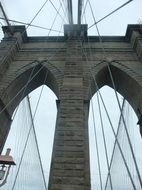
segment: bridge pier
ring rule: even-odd
[[[52,158],[49,185],[49,190],[90,190],[89,146],[88,133],[88,123],[89,101],[96,91],[96,86],[94,82],[95,77],[99,88],[105,85],[113,87],[107,67],[108,60],[111,69],[116,89],[131,105],[139,117],[138,109],[142,114],[142,42],[142,37],[141,26],[137,25],[129,25],[125,36],[106,37],[102,37],[102,42],[106,52],[106,61],[102,56],[102,47],[98,36],[93,36],[87,37],[87,25],[65,25],[65,35],[61,37],[28,37],[24,26],[13,26],[14,35],[9,37],[9,27],[3,27],[5,36],[0,45],[0,110],[3,110],[0,116],[0,152],[2,149],[10,128],[11,117],[18,103],[29,93],[43,84],[47,85],[55,93],[58,98],[58,111],[55,135]],[[44,82],[43,78],[48,71],[47,81]],[[82,50],[82,38],[84,40],[83,45],[85,52],[85,56]],[[29,79],[33,70],[32,79],[29,83]],[[37,77],[33,77],[35,73]],[[91,94],[89,93],[91,88]]]
[[[77,37],[68,36],[72,38],[68,40],[67,45],[67,49],[64,76],[60,94],[60,100],[58,104],[58,113],[56,130],[55,135],[52,160],[51,167],[51,171],[49,183],[49,189],[52,190],[60,189],[63,190],[90,190],[90,182],[89,159],[89,147],[88,140],[89,142],[88,133],[88,123],[89,101],[84,101],[84,81],[83,74],[82,53],[81,42],[78,35]]]

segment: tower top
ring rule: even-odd
[[[85,24],[80,25],[78,24],[69,24],[71,25],[65,24],[64,27],[64,36],[67,37],[84,37],[82,38],[87,37],[87,30],[88,26]]]

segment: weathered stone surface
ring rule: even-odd
[[[7,27],[3,28],[5,36],[0,45],[0,111],[12,100],[11,104],[0,114],[0,151],[1,151],[10,128],[11,116],[18,103],[29,93],[36,88],[43,84],[45,74],[48,73],[45,83],[57,96],[59,100],[57,105],[58,109],[58,113],[53,152],[49,184],[49,190],[90,190],[89,144],[88,139],[88,119],[89,101],[96,91],[95,79],[100,89],[104,84],[113,87],[108,68],[108,61],[114,79],[116,90],[127,99],[139,117],[138,109],[142,112],[142,35],[139,25],[129,25],[127,31],[126,36],[122,37],[102,37],[102,42],[106,52],[104,58],[102,51],[102,46],[99,42],[99,38],[93,36],[88,38],[85,32],[82,37],[80,32],[72,31],[73,38],[66,39],[70,35],[66,32],[66,37],[28,37],[26,33],[22,36],[23,26],[15,27],[13,36],[9,36]],[[31,76],[32,79],[29,83],[28,81]],[[74,34],[79,34],[77,38]],[[77,27],[72,27],[73,30]]]

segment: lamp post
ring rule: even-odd
[[[13,160],[12,156],[10,156],[10,153],[11,149],[7,149],[6,154],[4,155],[0,155],[0,187],[4,185],[7,181],[7,178],[9,174],[10,169],[12,165],[16,165],[14,161]]]

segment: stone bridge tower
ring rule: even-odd
[[[87,36],[87,25],[65,25],[64,37],[28,37],[24,26],[12,26],[13,35],[11,35],[8,27],[3,27],[4,37],[0,44],[0,133],[0,146],[1,152],[10,129],[11,117],[16,107],[23,98],[29,93],[44,83],[55,93],[58,98],[57,103],[58,110],[54,143],[50,175],[49,186],[49,190],[90,190],[90,177],[89,154],[88,131],[88,124],[89,102],[97,89],[95,83],[97,82],[99,89],[106,84],[113,88],[108,66],[109,65],[117,91],[128,100],[139,118],[142,112],[142,33],[139,25],[129,25],[125,36],[106,37],[102,37],[102,43],[99,42],[99,37],[94,36],[90,37]],[[103,44],[105,51],[105,56],[104,58],[101,45]],[[47,78],[44,82],[44,77],[47,72]]]

